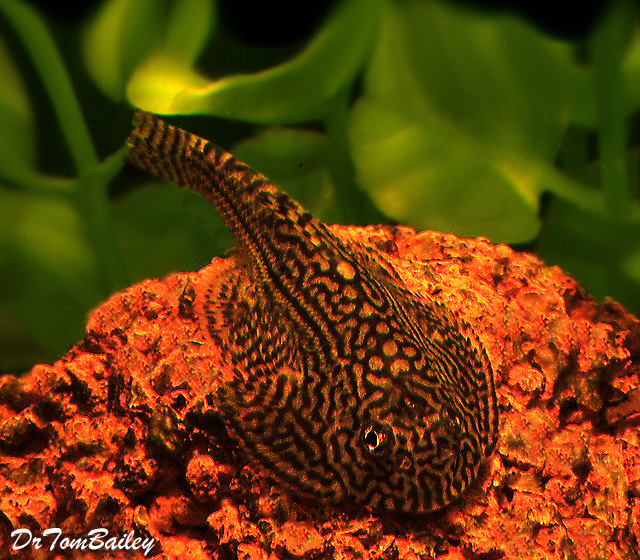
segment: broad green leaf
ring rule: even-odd
[[[270,179],[274,183],[299,202],[316,217],[328,223],[339,221],[340,211],[336,206],[336,201],[333,182],[329,169],[329,147],[326,135],[316,132],[298,129],[278,127],[270,127],[253,138],[244,141],[234,147],[234,154]]]
[[[625,46],[625,50],[622,62],[622,77],[624,85],[622,93],[625,99],[624,106],[624,112],[625,116],[631,116],[640,109],[640,23],[637,16],[637,7],[627,0],[616,0],[622,3],[622,9],[629,8],[632,17],[626,20],[629,31]]]
[[[538,228],[536,187],[528,184],[531,171],[525,162],[504,160],[501,166],[493,161],[494,154],[489,146],[479,146],[473,139],[462,134],[447,121],[434,114],[430,120],[415,121],[390,110],[388,106],[368,100],[360,100],[352,111],[351,124],[353,145],[352,154],[358,169],[357,180],[363,185],[380,208],[397,220],[420,229],[430,229],[455,233],[462,236],[486,236],[495,242],[528,240],[536,235]]]
[[[640,247],[635,246],[627,258],[622,261],[622,269],[625,274],[637,282],[638,286],[638,291],[640,291]],[[640,236],[640,231],[637,231],[638,235]]]
[[[165,34],[160,46],[163,57],[189,65],[193,64],[213,31],[215,26],[214,0],[173,0]]]
[[[108,0],[102,4],[98,12],[86,31],[83,48],[86,65],[90,75],[102,92],[116,102],[123,98],[125,85],[135,67],[146,57],[159,40],[163,24],[163,16],[168,9],[166,0]]]
[[[35,150],[33,124],[30,105],[19,74],[4,42],[0,36],[0,177],[13,181],[25,174],[32,172],[35,162]]]
[[[20,374],[27,370],[33,363],[44,363],[58,359],[60,355],[46,350],[36,342],[19,318],[0,307],[0,374],[12,373]]]
[[[636,19],[633,24],[633,28],[623,62],[622,69],[625,84],[626,110],[626,114],[630,115],[636,112],[640,109],[640,25]]]
[[[145,278],[162,276],[170,272],[196,270],[209,263],[214,256],[218,255],[227,248],[231,239],[214,207],[198,194],[165,181],[154,181],[136,188],[117,200],[112,209],[116,232],[123,251],[126,265],[132,281],[139,281]]]
[[[536,245],[536,252],[549,265],[557,265],[582,282],[587,290],[598,299],[609,296],[623,303],[633,312],[637,313],[640,305],[640,224],[614,221],[587,213],[560,199],[555,199],[549,204],[540,237]]]
[[[517,148],[534,150],[533,155],[554,156],[567,122],[569,113],[567,73],[572,67],[570,45],[550,39],[515,16],[501,15],[488,16],[450,3],[409,0],[403,3],[387,2],[378,44],[366,76],[365,93],[376,99],[404,109],[408,114],[417,116],[435,110],[468,132],[496,143],[513,145]]]
[[[462,235],[486,235],[494,241],[521,242],[533,239],[538,230],[539,195],[545,190],[571,191],[572,196],[580,197],[579,185],[571,183],[555,171],[555,159],[569,121],[573,74],[570,45],[552,40],[512,15],[487,16],[451,3],[410,0],[401,3],[386,1],[377,45],[365,75],[364,98],[357,101],[349,123],[352,153],[360,183],[392,218],[418,227],[453,231]]]
[[[627,22],[629,29],[628,36],[623,37],[624,51],[621,68],[623,85],[621,93],[624,99],[623,107],[625,116],[631,116],[640,109],[640,25],[636,16]],[[595,127],[599,126],[593,86],[594,79],[589,65],[585,64],[580,66],[576,65],[568,68],[572,93],[571,98],[571,121],[584,126]],[[616,0],[624,8],[624,4],[631,4],[626,0]]]
[[[144,68],[152,74],[162,76],[161,83],[156,84],[160,90],[148,92],[153,96],[162,95],[165,87],[170,87],[173,82],[182,79],[181,76],[190,76],[196,73],[191,68],[212,31],[214,25],[213,0],[174,0],[164,29],[161,38],[156,46],[141,63],[136,69],[134,76],[139,74],[140,68]]]
[[[85,240],[83,229],[75,209],[65,200],[0,189],[0,207],[5,206],[4,220],[0,229],[0,272],[3,288],[0,292],[0,307],[18,319],[40,344],[59,355],[82,336],[87,310],[99,302],[103,296],[98,288],[95,259]]]
[[[19,0],[0,0],[0,12],[19,38],[41,81],[57,117],[66,143],[78,172],[82,174],[98,163],[97,156],[66,68],[51,34],[42,18],[30,5]]]
[[[127,87],[127,95],[132,104],[155,113],[210,114],[262,124],[276,124],[302,122],[323,117],[332,98],[352,82],[370,49],[379,21],[380,0],[343,0],[325,24],[302,52],[291,60],[270,69],[250,75],[244,74],[213,80],[198,73],[192,66],[178,62],[163,49],[159,49],[137,68]]]

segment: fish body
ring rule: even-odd
[[[492,367],[484,349],[470,327],[441,304],[411,292],[382,252],[373,247],[345,243],[262,175],[203,138],[177,128],[148,113],[137,112],[130,140],[129,161],[146,170],[198,191],[216,207],[238,242],[238,266],[220,281],[195,294],[202,326],[236,372],[236,377],[211,396],[242,450],[286,487],[323,502],[338,504],[349,502],[374,508],[415,513],[434,511],[456,500],[477,476],[480,465],[496,444],[498,415]]]

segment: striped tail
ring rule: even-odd
[[[209,198],[211,189],[194,182],[198,175],[197,170],[205,167],[217,176],[210,178],[223,179],[216,171],[226,161],[235,159],[232,155],[216,147],[207,140],[171,125],[154,115],[146,112],[137,111],[133,118],[134,129],[128,139],[130,149],[127,156],[128,161],[140,168],[180,185],[193,188]]]
[[[156,116],[139,110],[133,117],[134,129],[128,139],[129,146],[128,161],[140,168],[181,185],[189,187],[199,192],[216,207],[240,246],[252,255],[252,264],[265,274],[267,263],[275,261],[278,250],[273,239],[275,228],[285,220],[293,230],[300,229],[299,223],[306,224],[313,220],[299,204],[283,193],[263,175],[253,170],[249,166],[207,140],[166,123]]]

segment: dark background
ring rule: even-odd
[[[335,4],[335,0],[317,0],[310,3],[273,1],[257,3],[253,1],[219,0],[220,16],[238,38],[254,46],[265,47],[287,46],[302,41],[312,33],[328,10]],[[558,38],[579,39],[585,36],[594,25],[607,3],[603,0],[568,4],[556,1],[474,0],[456,0],[461,4],[472,6],[490,12],[505,12],[518,13],[547,33]],[[101,0],[86,0],[82,2],[73,2],[62,0],[31,0],[31,4],[35,6],[49,18],[78,21],[92,14]]]

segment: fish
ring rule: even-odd
[[[210,397],[240,450],[288,490],[318,502],[335,505],[348,504],[379,510],[421,514],[441,509],[458,500],[478,476],[480,467],[496,446],[499,420],[493,370],[485,349],[470,325],[434,297],[416,293],[407,285],[383,251],[367,243],[346,242],[265,177],[210,141],[173,126],[151,113],[136,111],[132,129],[127,160],[141,169],[197,191],[215,206],[237,242],[236,263],[222,278],[196,291],[195,300],[200,326],[235,373]]]

